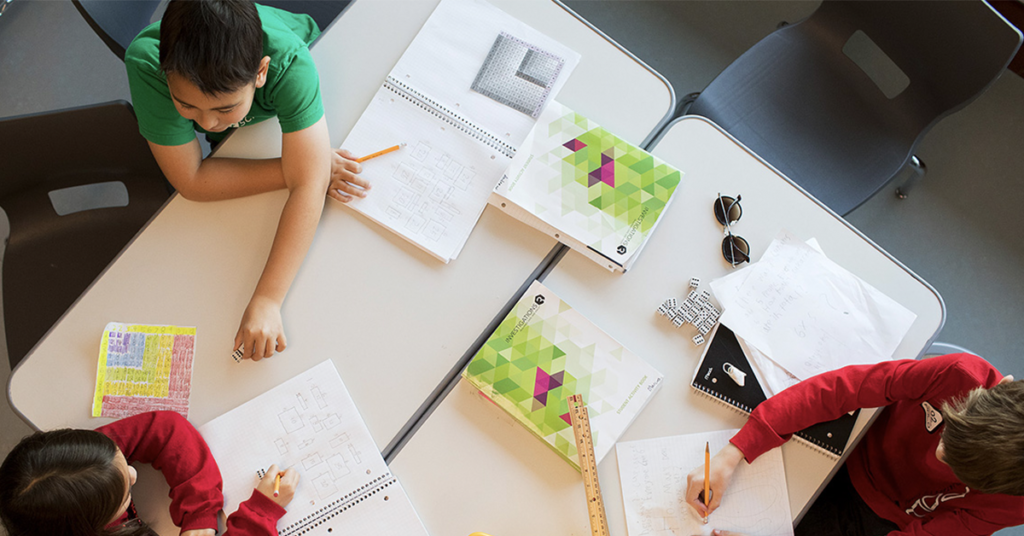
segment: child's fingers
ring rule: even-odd
[[[287,346],[287,342],[285,334],[283,333],[279,334],[276,340],[276,352],[283,352]]]
[[[328,191],[328,196],[338,201],[343,203],[347,203],[353,199],[353,197],[347,194],[336,188],[333,188]]]
[[[243,341],[242,331],[243,330],[239,329],[235,336],[234,341],[234,346],[231,352],[235,352],[242,348],[243,344],[242,339]],[[246,357],[244,353],[244,349],[242,349],[242,356],[243,360]]]
[[[363,190],[370,190],[371,186],[370,182],[362,177],[355,174],[343,174],[342,178],[344,182],[354,185],[358,187]]]
[[[353,159],[358,158],[352,153],[346,149],[339,149],[335,151],[338,155],[350,160],[355,160]]]
[[[292,488],[294,488],[298,482],[300,478],[299,472],[292,468],[288,468],[283,474],[282,479],[282,486],[286,484]]]
[[[686,503],[694,507],[701,516],[706,515],[707,509],[704,504],[702,496],[704,484],[703,468],[701,467],[691,472],[687,477],[687,486],[685,494],[685,499]]]
[[[358,197],[365,197],[367,193],[366,189],[358,187],[351,182],[343,179],[332,180],[332,188],[340,190],[346,194]]]
[[[275,338],[265,337],[261,338],[259,347],[262,349],[264,358],[269,358],[273,356],[275,348]]]

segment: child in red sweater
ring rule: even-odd
[[[190,423],[175,412],[150,412],[123,419],[94,430],[75,430],[67,429],[36,433],[23,439],[11,452],[0,467],[0,520],[10,536],[47,535],[107,535],[128,536],[155,534],[136,516],[130,489],[136,480],[136,470],[128,464],[135,461],[151,464],[162,472],[170,486],[171,516],[183,536],[214,536],[218,525],[218,513],[223,507],[222,484],[219,469],[203,438]],[[272,497],[277,467],[273,465],[248,499],[227,520],[227,534],[277,534],[276,523],[285,513],[284,507],[291,501],[299,476],[293,469],[283,472],[278,497]]]
[[[793,433],[816,423],[827,421],[858,408],[886,407],[841,469],[798,526],[795,534],[866,536],[897,535],[984,535],[1024,521],[1024,383],[1003,375],[983,359],[969,354],[955,354],[917,361],[900,360],[865,366],[851,366],[816,376],[784,390],[757,407],[746,424],[711,461],[711,509],[702,504],[703,466],[689,474],[686,500],[702,515],[729,498],[726,491],[736,466],[744,459],[751,462],[763,453],[786,442]]]

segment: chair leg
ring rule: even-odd
[[[914,173],[900,186],[896,188],[895,192],[897,199],[906,199],[911,189],[923,178],[927,171],[926,164],[915,155],[913,155],[907,165]]]
[[[693,103],[699,96],[701,92],[695,92],[686,95],[677,105],[673,115],[673,119],[681,117],[686,114],[688,110]]]

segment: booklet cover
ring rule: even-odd
[[[512,160],[491,201],[521,220],[525,218],[509,210],[509,202],[546,225],[530,223],[576,249],[589,248],[612,270],[627,270],[655,228],[681,180],[681,172],[645,151],[621,139],[592,121],[553,100],[541,115],[531,134]]]
[[[575,468],[580,470],[567,399],[572,394],[581,394],[588,410],[594,442],[596,460],[600,462],[650,399],[662,382],[663,376],[646,362],[625,348],[536,280],[470,362],[463,375],[473,386],[544,442]]]

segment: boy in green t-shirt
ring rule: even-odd
[[[200,201],[227,199],[287,188],[289,193],[265,268],[244,313],[234,343],[234,349],[244,348],[244,356],[258,360],[286,347],[280,307],[312,240],[323,208],[325,193],[342,202],[367,195],[368,183],[356,175],[362,170],[347,151],[332,151],[320,96],[318,73],[307,46],[320,34],[312,18],[240,0],[171,0],[161,21],[145,28],[127,49],[125,60],[132,97],[141,132],[148,141],[155,158],[168,180],[185,198]],[[267,119],[277,115],[282,129],[282,158],[257,160],[222,158],[203,159],[195,131],[200,131],[217,143],[232,129]]]

